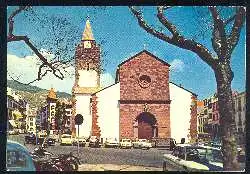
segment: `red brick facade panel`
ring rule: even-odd
[[[97,97],[98,96],[94,95],[92,97],[92,135],[95,136],[100,137],[101,133],[100,128],[98,125],[98,120],[97,122],[98,117],[97,108]]]
[[[132,59],[120,66],[119,70],[120,88],[120,96],[121,100],[169,100],[169,67],[145,52],[143,52],[136,57]]]
[[[139,115],[143,112],[144,112],[145,106],[144,104],[120,104],[120,138],[129,138],[133,139],[135,137],[134,134],[134,130],[133,126],[134,122]],[[158,137],[167,138],[165,137],[170,137],[170,109],[170,105],[168,104],[147,104],[148,110],[148,112],[154,115],[156,119],[158,126]]]
[[[193,95],[192,96],[191,100],[192,102],[190,107],[191,113],[190,128],[190,137],[193,141],[194,140],[197,138],[197,96]]]

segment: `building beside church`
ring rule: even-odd
[[[54,88],[51,88],[48,93],[45,104],[43,107],[39,108],[39,109],[37,112],[36,121],[37,129],[40,130],[47,131],[45,130],[50,130],[50,134],[53,134],[55,131],[55,119],[56,105],[57,99],[58,101]]]
[[[118,65],[116,73],[116,79],[114,84],[103,89],[100,88],[100,47],[94,39],[89,20],[87,20],[82,39],[76,48],[75,57],[75,82],[72,91],[73,101],[72,118],[77,114],[82,114],[84,118],[83,124],[79,128],[80,136],[87,137],[91,135],[97,136],[104,140],[111,137],[119,140],[123,138],[145,138],[150,139],[154,137],[162,138],[166,138],[170,137],[175,138],[178,143],[184,137],[188,141],[193,140],[197,138],[197,95],[181,86],[169,81],[169,71],[170,65],[145,49]],[[73,136],[78,131],[76,126],[72,124]]]

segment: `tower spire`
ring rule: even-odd
[[[91,27],[89,19],[89,17],[88,15],[86,22],[84,31],[82,36],[82,40],[94,40],[94,39]]]

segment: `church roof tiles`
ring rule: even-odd
[[[163,60],[154,55],[148,51],[146,50],[142,50],[142,51],[133,56],[126,60],[120,63],[118,66],[119,67],[126,63],[127,62],[128,62],[133,59],[137,57],[139,55],[143,53],[145,53],[149,55],[162,63],[170,67],[171,65],[166,62]]]

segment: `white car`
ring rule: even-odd
[[[108,138],[104,143],[104,147],[115,147],[115,148],[119,146],[119,142],[114,138]]]
[[[75,139],[74,137],[73,144],[75,146],[77,146],[78,145],[78,141],[79,141],[79,146],[85,147],[86,143],[86,139],[84,137],[80,137],[78,138],[77,136]]]
[[[169,166],[174,170],[179,171],[223,171],[223,163],[222,153],[220,149],[212,147],[204,146],[196,146],[188,144],[178,144],[175,148],[172,154],[164,154],[163,159],[163,170],[166,171],[168,165]]]
[[[16,133],[16,131],[14,130],[8,130],[9,135],[15,135]]]
[[[72,136],[68,134],[63,134],[61,137],[61,145],[72,145],[73,141]]]
[[[133,142],[133,148],[141,148],[144,149],[142,148],[150,149],[152,146],[150,142],[146,139],[138,139],[138,141]]]
[[[132,143],[131,139],[122,139],[120,142],[119,147],[122,148],[132,148]]]

